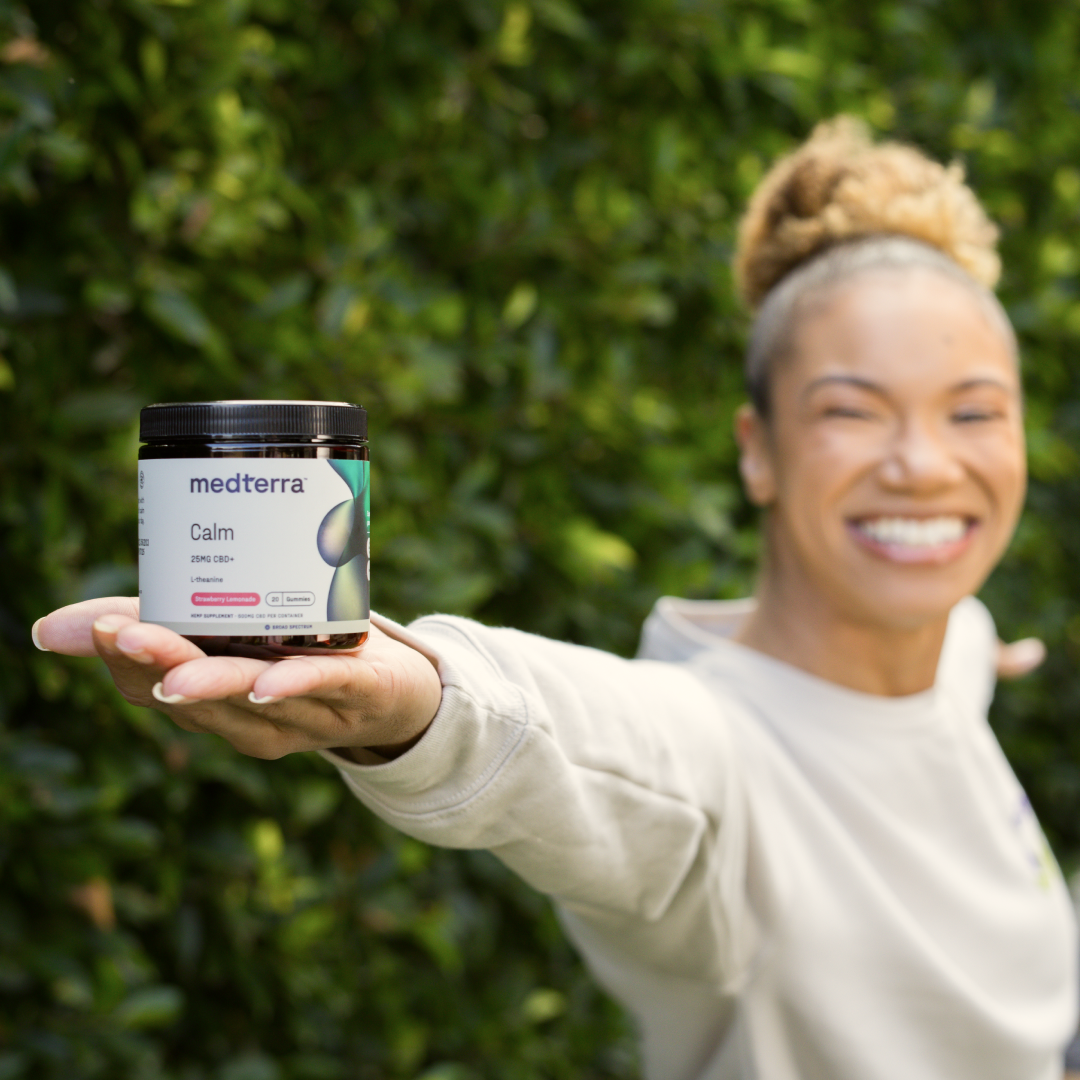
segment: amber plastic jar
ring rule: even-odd
[[[357,405],[337,402],[236,400],[152,405],[141,410],[139,463],[139,587],[142,620],[172,628],[209,653],[260,656],[355,648],[366,639],[369,628],[369,461],[366,411]]]

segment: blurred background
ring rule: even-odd
[[[1080,293],[1080,5],[1042,0],[165,0],[0,1],[0,1080],[117,1077],[181,1080],[628,1080],[638,1075],[629,1025],[579,968],[548,907],[485,855],[436,852],[390,833],[350,799],[331,769],[313,755],[263,764],[119,700],[96,663],[34,652],[29,624],[58,604],[135,590],[137,410],[147,402],[238,397],[350,399],[369,408],[373,470],[373,603],[398,620],[441,609],[632,654],[640,621],[658,594],[735,598],[751,590],[757,531],[737,486],[729,424],[741,396],[740,356],[748,321],[733,298],[729,265],[736,217],[765,166],[823,118],[845,110],[946,160],[959,159],[1003,232],[1003,298],[1023,341],[1032,478],[1028,510],[1008,558],[984,592],[1003,636],[1042,635],[1051,657],[1039,674],[1000,690],[993,721],[1067,872],[1080,857],[1080,611]]]

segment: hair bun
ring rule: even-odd
[[[774,285],[798,264],[838,243],[870,235],[900,235],[926,243],[949,256],[979,282],[992,289],[1001,273],[996,247],[998,231],[965,181],[961,165],[942,166],[912,147],[893,142],[874,145],[863,123],[847,115],[817,125],[807,142],[775,164],[755,190],[739,228],[734,267],[737,287],[746,304],[755,309]]]

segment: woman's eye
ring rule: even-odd
[[[968,409],[954,413],[953,420],[959,423],[973,423],[993,420],[1000,418],[1003,414],[997,410],[985,409]]]
[[[824,416],[831,418],[860,419],[871,419],[873,414],[867,410],[846,406],[831,406],[824,409]]]

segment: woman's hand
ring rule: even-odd
[[[997,647],[997,676],[1002,679],[1016,679],[1028,674],[1040,666],[1046,658],[1046,647],[1039,638],[1026,638],[1008,644],[999,640]]]
[[[158,708],[186,731],[218,733],[243,754],[271,760],[289,753],[330,748],[346,751],[356,760],[369,763],[396,756],[414,744],[429,726],[441,702],[441,683],[433,663],[419,652],[373,627],[365,644],[346,653],[295,656],[273,661],[234,657],[210,657],[186,639],[163,627],[138,621],[138,599],[110,597],[61,608],[35,623],[33,634],[38,647],[73,656],[101,656],[122,696],[133,704]]]

